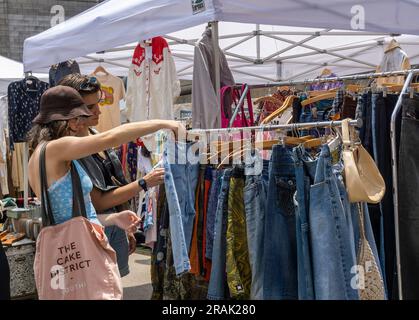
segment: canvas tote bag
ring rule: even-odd
[[[73,218],[56,226],[52,212],[48,192],[45,162],[46,143],[41,148],[40,165],[42,212],[43,227],[37,239],[34,266],[35,279],[39,300],[105,300],[122,298],[122,287],[115,252],[110,246],[107,238],[104,233],[103,227],[90,222],[87,218],[83,194],[79,175],[73,161],[71,165],[71,173],[73,193]]]

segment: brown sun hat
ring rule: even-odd
[[[40,106],[40,111],[33,121],[36,124],[46,124],[53,121],[62,120],[68,120],[82,116],[93,116],[92,112],[87,107],[78,91],[71,87],[58,85],[45,91],[41,97]]]

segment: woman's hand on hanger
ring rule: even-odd
[[[168,129],[172,131],[174,133],[176,141],[186,141],[187,133],[187,131],[185,127],[181,122],[173,120],[167,120],[167,124],[166,129]]]
[[[164,183],[164,177],[165,169],[163,168],[156,168],[143,177],[148,187],[152,187],[160,185]]]
[[[108,221],[111,225],[115,225],[129,233],[133,233],[138,230],[137,229],[140,222],[140,220],[136,214],[133,211],[127,210],[109,215]]]

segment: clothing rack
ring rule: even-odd
[[[396,133],[396,119],[401,109],[403,97],[407,92],[414,75],[419,74],[419,69],[410,69],[408,70],[365,74],[348,76],[325,78],[321,78],[297,81],[286,81],[274,82],[265,84],[249,85],[248,88],[252,89],[285,86],[306,85],[316,83],[322,83],[329,82],[350,80],[354,81],[384,77],[401,76],[407,76],[401,92],[399,96],[394,110],[391,117],[390,132],[392,163],[392,170],[393,184],[392,188],[393,196],[395,232],[396,256],[398,283],[399,300],[403,300],[400,249],[399,217],[398,208],[398,181]],[[213,129],[199,130],[193,130],[193,132],[225,132],[240,131],[258,129],[268,130],[281,129],[303,128],[304,126],[315,127],[340,126],[342,121],[333,121],[331,122],[305,123],[301,124],[284,125],[240,128]],[[240,107],[240,103],[236,106],[236,109],[233,114],[236,115]],[[351,121],[350,125],[358,126],[363,125]],[[240,97],[240,102],[244,102],[244,98]],[[241,85],[237,85],[233,87],[241,87]]]
[[[306,85],[316,83],[321,83],[342,81],[349,80],[355,81],[357,80],[370,79],[382,77],[388,77],[406,75],[410,74],[410,72],[419,72],[419,69],[410,69],[412,70],[393,71],[391,72],[373,73],[356,75],[348,76],[324,78],[309,79],[298,81],[286,81],[276,82],[264,84],[248,85],[246,84],[239,101],[238,105],[236,106],[229,124],[230,128],[241,106],[244,102],[247,92],[250,89],[265,88],[279,86],[277,87],[283,86]],[[241,85],[236,85],[233,87],[237,88],[241,87]]]

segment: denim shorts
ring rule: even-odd
[[[105,228],[105,233],[109,241],[111,247],[115,250],[117,256],[117,260],[119,271],[122,278],[130,273],[128,261],[129,259],[129,245],[126,233],[125,231],[116,226],[109,226]]]

